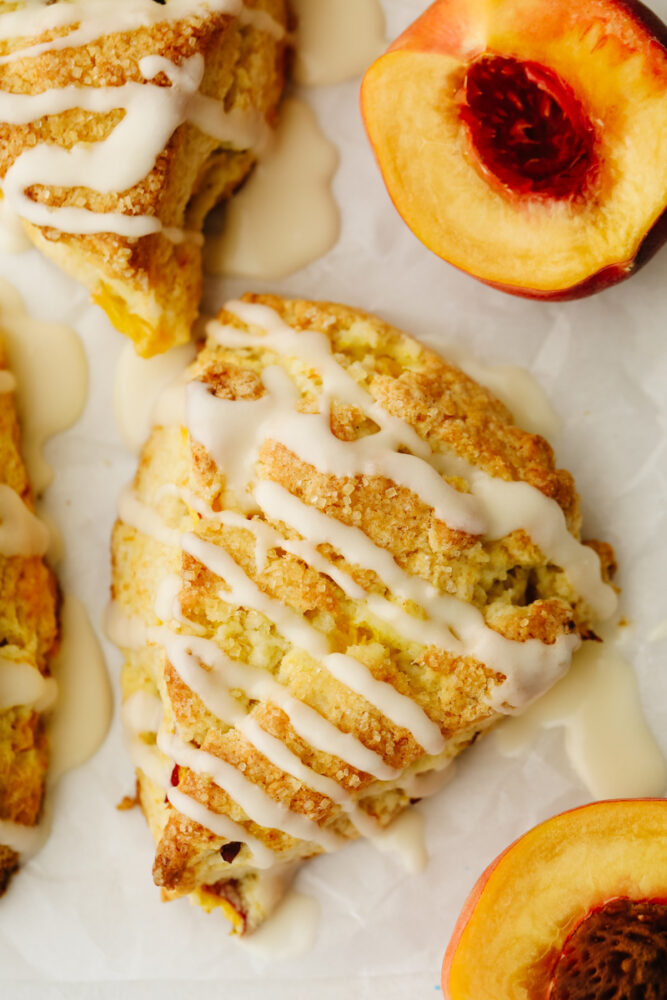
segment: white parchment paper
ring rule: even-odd
[[[64,778],[56,792],[54,830],[44,850],[21,872],[0,905],[0,1000],[43,998],[210,998],[300,1000],[339,998],[426,998],[438,995],[441,959],[461,904],[481,870],[515,837],[555,812],[587,801],[589,796],[566,762],[560,730],[544,733],[530,751],[513,761],[499,755],[493,735],[481,741],[458,762],[453,780],[436,799],[422,803],[430,861],[423,875],[406,874],[399,859],[361,844],[305,865],[296,883],[300,891],[318,899],[322,915],[314,948],[306,957],[280,962],[258,958],[228,937],[225,923],[182,902],[163,905],[151,880],[152,842],[139,811],[117,813],[115,804],[134,787],[117,716],[106,743],[91,763]],[[254,289],[342,301],[376,312],[446,352],[448,344],[474,352],[485,361],[525,365],[543,383],[563,420],[557,459],[575,474],[583,500],[586,535],[611,540],[619,558],[627,653],[636,667],[646,717],[667,752],[667,639],[648,640],[667,615],[663,574],[667,559],[667,352],[664,347],[667,321],[666,249],[628,282],[586,300],[563,304],[538,303],[508,296],[484,286],[438,260],[411,235],[391,205],[366,141],[358,111],[358,81],[303,94],[316,108],[323,128],[342,153],[334,188],[343,214],[341,240],[327,256],[281,283],[255,283]],[[81,288],[31,251],[19,256],[0,256],[0,275],[16,284],[35,316],[74,324],[84,341],[91,372],[90,397],[81,422],[50,444],[49,458],[57,471],[48,502],[63,530],[67,554],[60,570],[65,588],[83,600],[99,630],[108,594],[108,544],[118,490],[133,474],[134,460],[124,448],[112,414],[113,372],[124,342]],[[424,9],[423,0],[384,0],[391,38]],[[207,283],[205,306],[211,313],[231,296],[247,291],[245,282],[214,279]],[[109,669],[116,685],[121,656],[107,644]],[[667,0],[660,0],[657,12],[667,16]]]

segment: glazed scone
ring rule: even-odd
[[[424,795],[450,759],[505,713],[519,711],[566,673],[574,650],[615,607],[615,593],[607,581],[614,557],[606,543],[581,544],[579,503],[570,473],[555,469],[550,445],[515,426],[506,407],[451,364],[378,319],[341,306],[252,295],[229,305],[208,328],[207,342],[185,375],[183,398],[172,388],[158,411],[161,421],[145,445],[133,485],[122,495],[113,536],[113,578],[109,630],[124,651],[123,714],[137,771],[139,798],[157,844],[153,874],[166,899],[187,895],[207,909],[220,905],[239,933],[253,931],[270,912],[297,862],[362,836],[373,838],[413,799]]]
[[[40,818],[48,759],[43,713],[54,701],[55,683],[50,676],[49,664],[58,644],[57,589],[54,576],[42,558],[49,542],[48,531],[34,515],[30,484],[21,456],[18,424],[14,402],[14,380],[6,365],[3,346],[0,338],[0,795],[0,895],[4,892],[12,873],[16,870],[23,847]]]
[[[133,340],[139,353],[148,357],[188,340],[201,295],[201,231],[206,214],[241,184],[271,132],[284,80],[286,0],[99,0],[0,2],[0,179],[6,205],[24,221],[30,238],[49,258],[86,285],[114,325]]]

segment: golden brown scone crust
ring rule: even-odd
[[[378,679],[415,701],[447,740],[443,753],[430,758],[411,732],[388,719],[377,707],[339,681],[303,650],[296,648],[264,614],[225,601],[220,578],[191,555],[118,521],[113,534],[113,597],[127,615],[138,616],[148,627],[167,624],[171,630],[212,640],[228,657],[266,672],[297,698],[404,774],[385,782],[311,745],[296,732],[286,712],[268,697],[255,699],[233,692],[255,722],[308,766],[344,788],[367,814],[385,826],[410,800],[408,777],[443,764],[499,718],[488,702],[490,693],[504,678],[470,656],[457,657],[437,646],[422,644],[371,614],[364,602],[348,597],[330,576],[278,546],[259,564],[252,531],[196,513],[182,490],[189,490],[212,511],[239,510],[238,500],[208,452],[181,427],[157,427],[143,450],[133,493],[176,532],[188,531],[223,548],[262,592],[296,612],[330,639],[332,649],[355,657]],[[523,530],[495,541],[448,527],[417,494],[377,474],[342,478],[311,467],[268,435],[254,468],[258,479],[277,482],[293,496],[341,523],[360,529],[408,573],[477,607],[492,630],[521,642],[531,638],[550,644],[576,630],[584,637],[593,630],[593,615],[560,568],[552,566]],[[437,355],[375,317],[339,305],[286,300],[269,295],[244,297],[246,301],[268,306],[297,331],[317,330],[327,335],[338,363],[388,411],[411,425],[434,451],[453,452],[498,479],[525,481],[560,505],[571,533],[579,537],[579,503],[570,473],[555,468],[552,450],[544,440],[515,426],[507,409],[486,390]],[[140,689],[161,698],[166,729],[177,728],[183,740],[233,766],[275,801],[347,840],[359,835],[346,813],[331,799],[272,764],[235,726],[225,726],[188,686],[158,640],[127,652],[122,684],[125,699]],[[157,844],[153,876],[168,900],[187,893],[207,909],[219,903],[240,932],[254,929],[272,906],[245,846],[227,842],[170,806],[161,787],[138,768],[140,800]],[[259,399],[265,392],[260,376],[267,365],[280,364],[299,386],[301,412],[320,412],[320,379],[315,369],[264,348],[221,348],[212,336],[188,372],[222,400]],[[257,824],[209,776],[179,765],[171,773],[170,784],[214,812],[231,818],[274,851],[288,873],[293,862],[320,852],[317,845]],[[409,609],[372,570],[348,563],[331,545],[319,545],[319,552],[365,589]],[[373,432],[372,421],[353,406],[333,401],[330,425],[334,436],[349,442]],[[154,609],[158,582],[177,573],[180,619],[163,623]],[[603,577],[614,561],[609,546],[598,545]],[[248,329],[234,314],[222,311],[219,321],[242,330]],[[268,521],[286,539],[300,538],[292,528]],[[150,745],[156,737],[146,732],[140,738]],[[464,480],[450,481],[465,492]]]
[[[0,554],[0,657],[30,662],[46,677],[50,674],[49,662],[58,645],[58,627],[57,614],[58,594],[55,577],[41,557],[4,556]],[[30,707],[18,706],[0,712],[0,819],[33,827],[39,820],[48,761],[48,751],[42,716]],[[0,393],[0,483],[11,487],[31,509],[33,505],[30,486],[20,452],[19,431],[13,393]],[[9,878],[18,865],[18,856],[8,847],[2,845],[0,831],[0,894],[6,888]],[[4,350],[0,339],[0,369],[6,369]]]
[[[145,82],[138,63],[146,55],[162,56],[178,65],[198,53],[206,60],[201,92],[222,101],[226,111],[256,109],[273,126],[284,82],[285,42],[250,25],[240,26],[237,17],[212,12],[204,17],[190,17],[128,32],[109,35],[81,47],[55,50],[0,66],[0,89],[17,94],[38,94],[46,86],[60,88],[70,85],[101,87]],[[25,224],[30,238],[43,252],[73,276],[87,285],[114,325],[133,340],[140,355],[152,356],[188,339],[201,299],[201,247],[191,239],[176,244],[161,233],[131,239],[111,233],[72,236],[56,229]],[[75,206],[100,212],[113,211],[131,215],[155,215],[167,227],[201,232],[205,216],[216,203],[228,198],[245,178],[256,160],[252,151],[227,148],[188,123],[178,128],[148,176],[136,186],[120,194],[34,185],[29,196],[54,207]],[[96,113],[75,109],[25,125],[0,123],[0,178],[4,175],[20,153],[40,142],[54,143],[67,149],[78,143],[104,140],[122,116],[122,111]],[[286,24],[286,0],[250,0],[247,6],[265,11],[280,24]],[[23,40],[0,41],[0,56],[27,43]],[[28,40],[32,43],[47,41],[59,34],[56,30]],[[0,2],[0,14],[17,5]],[[157,79],[163,87],[170,85],[164,74]]]

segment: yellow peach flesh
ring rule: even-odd
[[[547,26],[531,23],[532,0],[501,7],[488,1],[463,27],[460,18],[439,50],[426,42],[418,23],[368,70],[362,88],[362,106],[366,126],[390,194],[400,214],[423,243],[451,263],[485,281],[550,294],[573,286],[606,267],[631,261],[667,203],[667,172],[655,166],[667,162],[667,55],[657,46],[646,56],[627,42],[605,33],[603,21],[592,21],[586,30],[566,17]],[[596,128],[599,174],[592,192],[575,201],[540,198],[513,198],[489,184],[472,155],[467,131],[459,113],[457,98],[469,61],[481,50],[539,62],[557,72],[573,89]],[[529,26],[519,33],[521,10]],[[502,15],[511,6],[513,13],[509,20]]]
[[[535,971],[552,951],[558,954],[568,933],[591,909],[617,896],[633,899],[667,899],[667,800],[629,800],[596,803],[558,816],[533,829],[513,845],[483,875],[463,911],[443,968],[443,993],[448,1000],[535,1000]]]

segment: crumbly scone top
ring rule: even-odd
[[[150,642],[127,653],[125,689],[134,741],[143,739],[139,769],[142,802],[158,842],[154,877],[169,895],[217,895],[252,924],[257,873],[336,846],[359,834],[372,837],[412,797],[419,772],[437,770],[501,714],[520,709],[564,674],[579,639],[614,608],[614,593],[602,578],[611,562],[610,549],[580,544],[578,500],[569,474],[555,469],[551,449],[542,439],[516,428],[507,410],[491,394],[428,349],[373,317],[346,308],[263,296],[232,303],[208,329],[208,342],[187,374],[183,425],[155,429],[132,490],[122,501],[114,545],[116,606],[123,614],[138,616]]]

